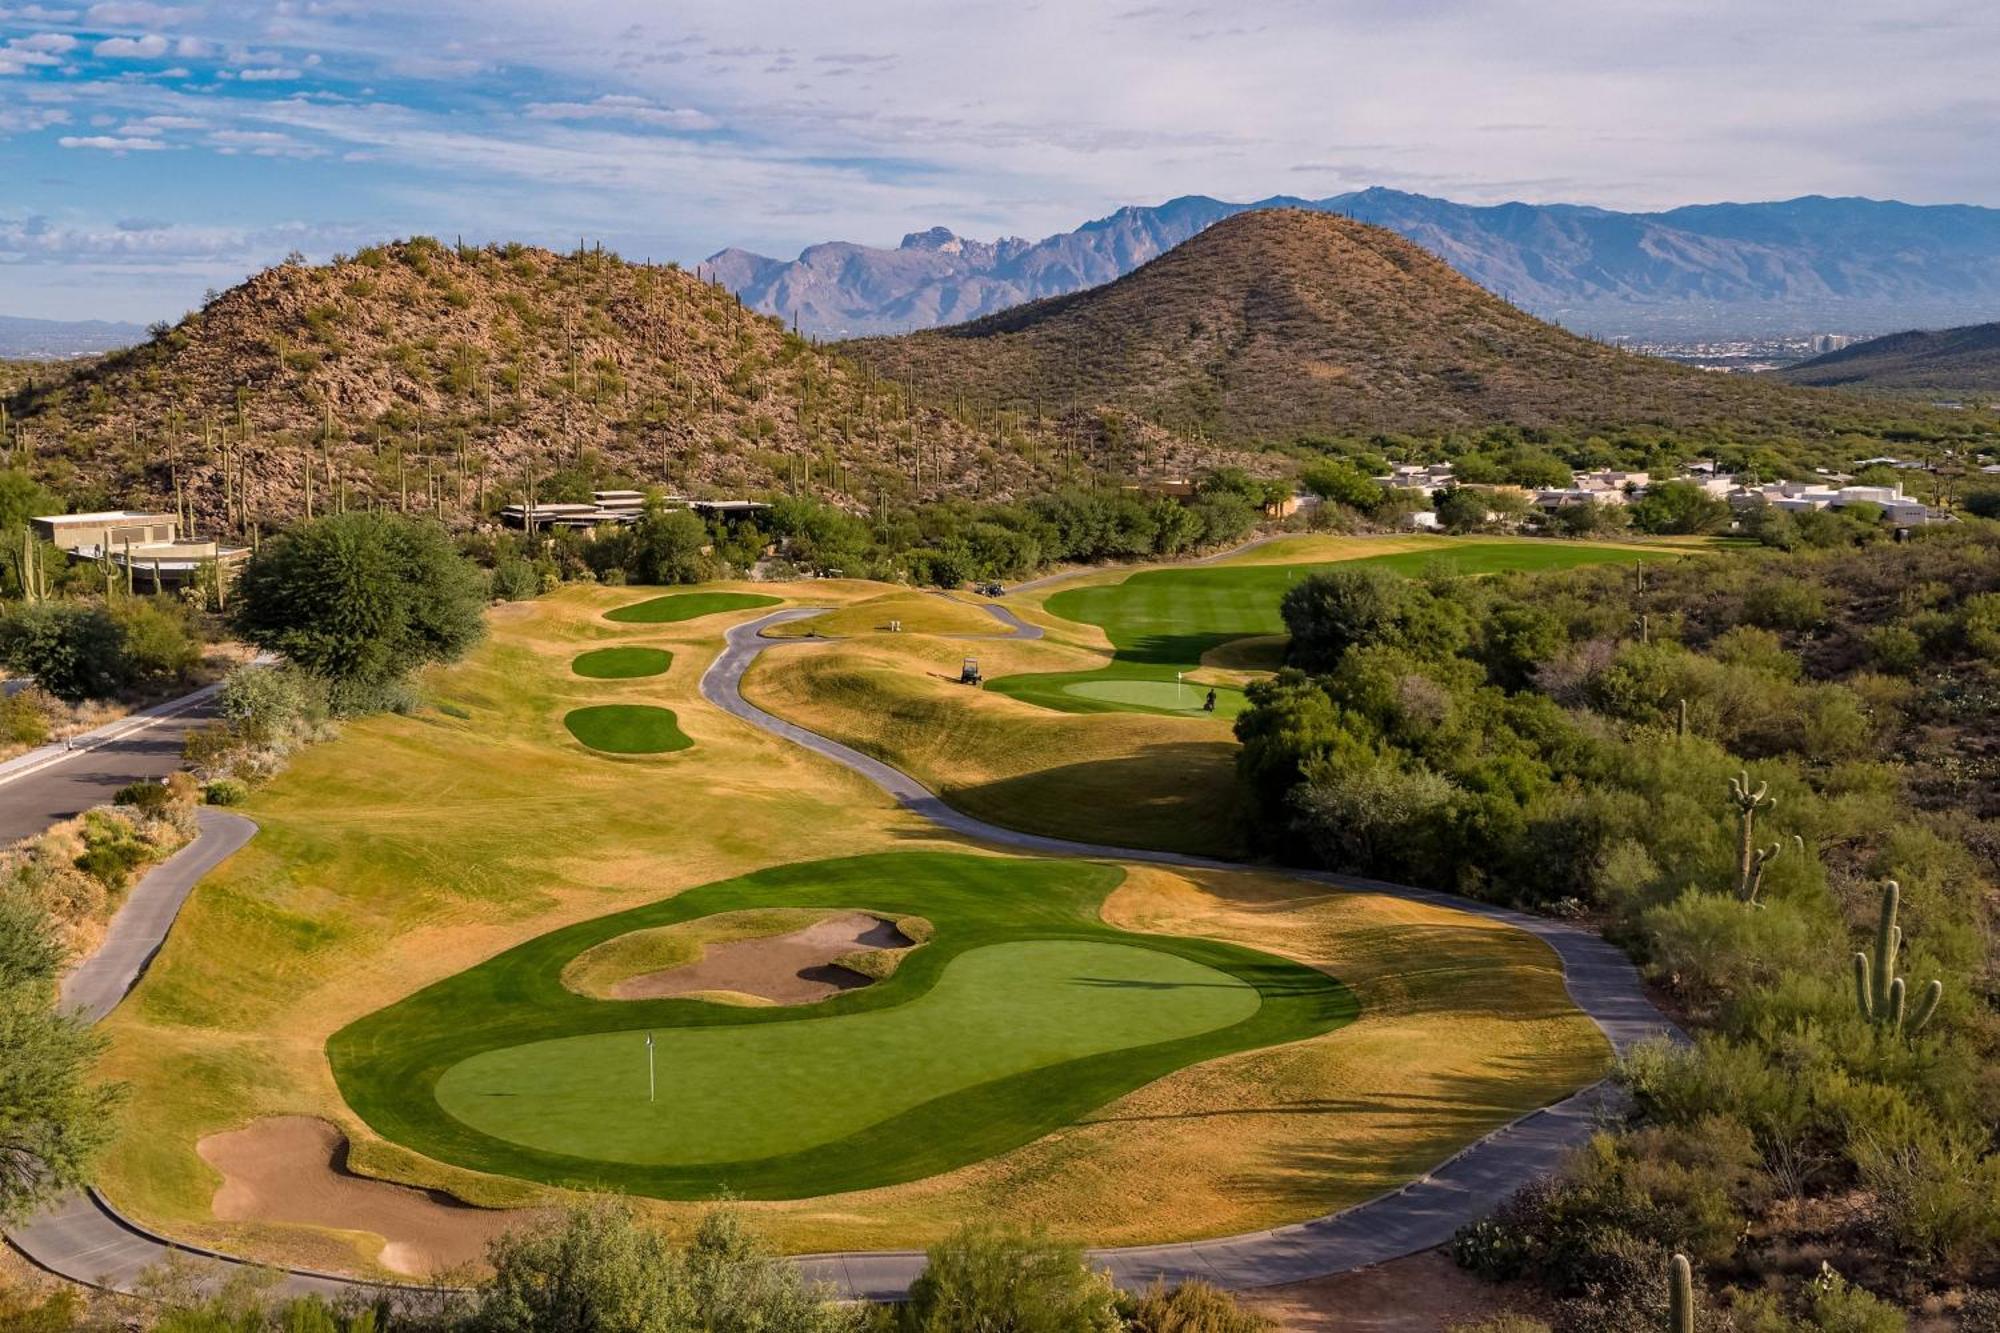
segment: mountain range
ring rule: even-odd
[[[1402,191],[1373,188],[1317,200],[1277,197],[1241,204],[1195,195],[1148,207],[1133,206],[1043,240],[971,241],[940,227],[907,235],[894,249],[839,242],[811,246],[789,261],[729,248],[707,259],[704,269],[754,308],[796,323],[802,331],[833,337],[902,332],[975,319],[1024,302],[1069,293],[1117,278],[1224,219],[1247,211],[1290,208],[1337,214],[1391,229],[1443,259],[1474,282],[1541,317],[1599,335],[1699,337],[1812,330],[1872,333],[1920,325],[1960,324],[2000,314],[2000,209],[1811,196],[1779,202],[1693,205],[1651,214],[1574,205],[1469,205]]]
[[[1116,409],[1188,437],[1245,445],[1331,432],[1428,432],[1506,423],[1525,427],[1782,423],[1792,429],[1843,405],[1829,397],[1745,377],[1711,374],[1586,338],[1548,324],[1475,284],[1425,249],[1386,229],[1326,212],[1287,208],[1241,211],[1109,284],[1029,303],[948,328],[843,342],[836,349],[890,381],[912,384],[935,397],[1040,417],[1047,409]]]
[[[64,321],[19,317],[0,316],[0,358],[51,359],[92,355],[136,343],[146,336],[145,328],[136,324],[100,320]]]

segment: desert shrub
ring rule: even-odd
[[[1916,633],[1903,624],[1890,624],[1877,627],[1867,632],[1863,639],[1870,661],[1880,670],[1891,675],[1901,676],[1913,673],[1922,662],[1923,642]]]
[[[38,691],[31,689],[22,689],[0,699],[0,741],[31,747],[43,744],[48,738],[50,731],[49,719],[40,702],[41,697]]]
[[[1902,1312],[1846,1280],[1830,1267],[1823,1266],[1820,1274],[1808,1285],[1803,1302],[1806,1328],[1824,1333],[1905,1333],[1909,1323]]]
[[[1641,920],[1651,943],[1653,970],[1693,1003],[1710,1006],[1770,981],[1785,967],[1804,964],[1822,939],[1800,913],[1783,902],[1743,903],[1730,893],[1709,893],[1691,889],[1670,903],[1649,909]]]
[[[1445,1333],[1551,1333],[1550,1326],[1541,1320],[1517,1315],[1504,1315],[1472,1323],[1453,1324]]]
[[[231,778],[217,778],[203,785],[202,792],[204,801],[210,805],[228,807],[242,804],[248,799],[249,789],[244,782]]]
[[[1170,1288],[1157,1283],[1141,1296],[1120,1301],[1127,1333],[1263,1333],[1273,1327],[1268,1320],[1241,1307],[1232,1296],[1203,1281],[1188,1281]]]
[[[1115,1290],[1106,1277],[1087,1268],[1080,1247],[1060,1244],[1035,1235],[987,1225],[973,1225],[929,1249],[927,1268],[913,1284],[900,1316],[904,1333],[1117,1333],[1121,1326]]]
[[[526,560],[512,559],[503,561],[495,566],[491,575],[491,594],[495,599],[503,601],[517,601],[530,599],[542,592],[542,579],[536,566]]]
[[[893,923],[898,931],[915,945],[929,942],[935,935],[935,928],[932,922],[920,916],[909,915],[897,918]]]
[[[121,597],[110,602],[107,610],[124,635],[122,647],[128,679],[139,681],[178,681],[184,679],[201,658],[200,640],[190,626],[190,613],[184,605],[159,597]]]
[[[143,781],[133,783],[119,789],[113,796],[113,804],[131,807],[143,813],[153,813],[164,809],[173,803],[174,794],[166,785],[158,782]]]
[[[1809,629],[1823,622],[1827,613],[1825,593],[1818,586],[1795,579],[1772,579],[1755,585],[1744,598],[1744,616],[1749,623],[1771,629],[1800,631]]]
[[[115,892],[124,888],[132,871],[149,859],[152,849],[138,837],[135,827],[127,818],[108,811],[96,810],[85,814],[83,829],[84,851],[74,859],[76,866]]]
[[[71,602],[48,602],[13,607],[0,622],[0,657],[15,671],[33,675],[39,687],[66,701],[110,697],[130,682],[129,665],[124,654],[125,638],[123,627],[102,607]]]

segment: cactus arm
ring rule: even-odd
[[[1694,1307],[1691,1262],[1683,1255],[1677,1253],[1672,1256],[1669,1266],[1669,1333],[1694,1333]]]
[[[1925,987],[1908,1019],[1905,1030],[1907,1034],[1913,1037],[1922,1031],[1935,1015],[1941,1000],[1944,988],[1942,981],[1933,979]]]
[[[1892,980],[1889,989],[1889,1001],[1885,1025],[1893,1032],[1901,1031],[1905,1019],[1907,992],[1905,978],[1897,977]]]
[[[1853,956],[1853,967],[1858,1008],[1862,1018],[1872,1021],[1875,1016],[1870,961],[1866,952],[1856,952]]]

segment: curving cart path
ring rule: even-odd
[[[1210,1240],[1091,1251],[1091,1258],[1129,1288],[1196,1277],[1229,1289],[1271,1286],[1344,1272],[1436,1247],[1462,1226],[1489,1213],[1522,1186],[1550,1172],[1620,1106],[1620,1093],[1607,1080],[1492,1132],[1401,1189],[1340,1212],[1289,1226]],[[699,684],[704,698],[724,712],[862,774],[917,815],[962,836],[1018,852],[1241,871],[1241,863],[1045,837],[986,823],[953,809],[915,779],[859,751],[760,710],[740,693],[742,676],[761,653],[786,641],[762,638],[769,627],[825,612],[823,608],[790,608],[733,628]],[[63,1001],[95,1020],[109,1012],[136,983],[196,882],[253,836],[257,826],[241,816],[204,809],[198,839],[145,876],[112,923],[103,947],[64,981]],[[1289,871],[1300,879],[1336,887],[1367,889],[1499,920],[1540,938],[1560,956],[1570,996],[1622,1054],[1641,1040],[1681,1034],[1647,999],[1635,969],[1620,951],[1576,927],[1439,892],[1319,872]],[[38,1267],[77,1282],[126,1290],[140,1273],[179,1252],[250,1267],[246,1260],[159,1237],[120,1215],[100,1194],[71,1194],[8,1234],[7,1240]],[[803,1255],[796,1261],[808,1277],[851,1299],[900,1299],[925,1265],[919,1250]],[[294,1293],[385,1290],[384,1285],[296,1268],[286,1271],[281,1286]],[[999,605],[987,610],[1025,638],[1042,633]]]

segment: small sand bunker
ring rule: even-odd
[[[353,1176],[346,1168],[348,1144],[340,1129],[316,1117],[283,1116],[262,1118],[243,1129],[207,1136],[197,1143],[197,1153],[223,1176],[224,1183],[213,1198],[212,1211],[219,1220],[289,1223],[380,1234],[386,1242],[376,1261],[392,1272],[417,1278],[482,1261],[491,1240],[535,1217],[532,1211],[478,1209],[436,1192]]]
[[[863,951],[908,949],[913,943],[892,923],[866,913],[854,912],[834,916],[788,934],[709,945],[700,961],[625,979],[609,989],[615,999],[638,999],[721,992],[753,997],[779,1004],[808,1004],[870,983],[870,978],[837,963],[838,959]]]

